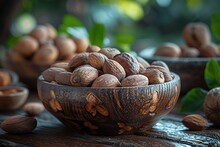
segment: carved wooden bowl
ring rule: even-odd
[[[172,110],[179,97],[180,89],[180,79],[178,75],[172,73],[174,77],[172,81],[161,84],[151,85],[140,87],[127,87],[105,88],[76,87],[61,85],[44,81],[43,76],[39,76],[38,81],[38,92],[40,99],[48,111],[50,112],[68,127],[75,130],[84,131],[94,134],[108,135],[131,134],[141,130],[141,131],[149,129],[161,118]]]

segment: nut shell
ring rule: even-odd
[[[86,48],[86,52],[99,52],[101,50],[100,47],[93,45],[89,45],[87,49]]]
[[[45,109],[45,108],[42,103],[36,102],[30,102],[26,104],[25,104],[23,108],[23,111],[32,116],[34,116],[38,115],[44,111]]]
[[[138,74],[136,75],[131,75],[122,80],[121,85],[122,87],[126,87],[139,86],[144,86],[148,85],[149,81],[147,77],[143,75]]]
[[[181,50],[178,45],[177,45],[173,43],[166,43],[162,45],[158,48],[157,49],[155,53],[156,56],[160,56],[173,57],[179,57],[181,54]]]
[[[212,43],[204,45],[199,48],[200,52],[200,56],[205,57],[215,57],[220,55],[220,51],[218,46],[216,44]]]
[[[48,38],[48,28],[47,27],[43,25],[40,25],[36,27],[28,34],[31,36],[37,40],[39,41],[37,42],[45,42]]]
[[[87,39],[85,38],[74,38],[73,41],[75,42],[77,50],[76,48],[76,52],[78,53],[85,52],[87,49],[89,45],[89,43]]]
[[[153,65],[152,65],[146,69],[157,69],[163,73],[165,80],[165,82],[171,81],[172,79],[172,77],[170,71],[168,71],[165,67]]]
[[[70,78],[72,74],[73,73],[65,71],[63,72],[59,72],[55,74],[55,81],[59,84],[67,85],[71,85]]]
[[[185,126],[191,130],[196,131],[200,131],[206,129],[208,126],[208,122],[205,118],[200,115],[194,114],[190,114],[192,115],[188,115],[184,117],[182,122]]]
[[[104,63],[106,59],[108,59],[106,56],[100,53],[94,52],[96,53],[90,53],[88,57],[88,63],[92,66],[97,69],[102,69]]]
[[[120,52],[118,49],[114,48],[102,48],[99,52],[103,54],[109,58],[109,59],[113,59],[114,56],[121,53]]]
[[[137,60],[145,69],[151,65],[147,62],[147,61],[140,57],[136,57]]]
[[[198,57],[200,53],[199,50],[193,47],[190,47],[183,45],[178,46],[180,47],[181,51],[181,57]]]
[[[47,27],[48,37],[48,39],[53,39],[57,36],[57,32],[55,28],[50,24],[46,24],[45,26]]]
[[[68,64],[70,63],[66,62],[58,62],[53,64],[52,63],[51,67],[63,68],[64,69],[67,71],[72,71],[69,66]]]
[[[113,75],[109,74],[104,74],[100,76],[93,82],[92,87],[115,87],[120,86],[120,82],[119,82],[118,78]]]
[[[85,53],[80,53],[76,55],[71,59],[69,63],[69,67],[73,70],[78,67],[80,66],[88,63],[88,59],[89,53],[83,52]]]
[[[55,81],[55,76],[57,73],[67,71],[65,69],[61,68],[53,67],[51,67],[42,72],[42,74],[44,78],[44,80],[49,82],[54,81]]]
[[[153,84],[160,84],[165,82],[165,79],[163,73],[157,69],[151,69],[149,68],[145,70],[142,74],[145,76],[149,79],[149,83],[150,85]]]

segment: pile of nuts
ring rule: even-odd
[[[177,45],[173,43],[166,43],[162,45],[158,48],[157,49],[155,53],[156,56],[177,57],[215,57],[220,56],[220,50],[218,46],[215,43],[211,42],[211,38],[210,31],[207,25],[203,23],[190,23],[185,26],[185,27],[182,34],[184,41],[185,39],[186,45]]]
[[[80,53],[76,55],[68,62],[62,62],[54,64],[49,68],[42,73],[45,80],[49,82],[55,82],[59,84],[68,85],[78,87],[116,87],[145,86],[151,84],[159,84],[173,80],[168,67],[164,62],[160,61],[156,61],[150,64],[146,61],[140,57],[135,57],[128,53],[121,53],[118,49],[112,48],[104,48],[100,49],[95,46],[89,46],[86,52]]]
[[[15,62],[29,62],[33,63],[37,65],[50,65],[58,61],[68,60],[72,58],[75,54],[82,52],[84,52],[87,48],[89,44],[87,40],[88,39],[80,38],[73,38],[63,35],[57,36],[57,34],[56,30],[52,25],[48,24],[44,25],[40,25],[34,28],[30,33],[25,36],[22,37],[15,45],[9,54],[10,59]]]

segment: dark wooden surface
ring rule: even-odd
[[[177,147],[186,146],[220,146],[220,129],[212,127],[206,130],[202,131],[189,131],[181,124],[182,115],[174,113],[169,114],[160,121],[154,126],[152,130],[141,133],[137,133],[133,135],[113,136],[94,136],[86,134],[81,134],[71,131],[63,125],[54,117],[46,111],[40,115],[36,117],[38,122],[37,128],[32,132],[34,133],[19,135],[14,135],[6,133],[0,129],[0,146],[32,146],[47,147],[51,146],[55,147],[70,146],[90,146],[88,147],[97,146],[121,146],[125,147],[154,146],[156,147],[161,146],[179,146]],[[0,113],[0,122],[7,118],[16,114],[26,115],[22,110],[14,112],[6,113]],[[29,99],[31,101],[37,101],[36,95],[31,95]]]

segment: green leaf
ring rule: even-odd
[[[115,45],[120,48],[121,51],[124,52],[130,52],[131,50],[131,45],[134,41],[134,37],[132,35],[128,34],[119,34],[115,36]]]
[[[205,71],[205,80],[208,87],[208,88],[213,89],[211,88],[219,87],[220,85],[220,69],[219,64],[215,58],[211,58],[209,62],[206,64]]]
[[[207,91],[203,89],[199,88],[194,88],[188,92],[182,99],[180,108],[180,112],[195,112],[201,109],[203,105],[206,94],[207,96]]]
[[[218,12],[214,13],[211,17],[211,27],[212,31],[214,34],[214,35],[219,42],[220,40],[220,12]]]
[[[6,43],[7,48],[13,48],[15,44],[21,37],[22,36],[13,36],[9,37]]]
[[[106,33],[105,27],[104,24],[98,23],[94,23],[93,27],[90,29],[89,34],[89,38],[90,42],[92,45],[96,45],[100,47],[103,47],[104,40]]]

